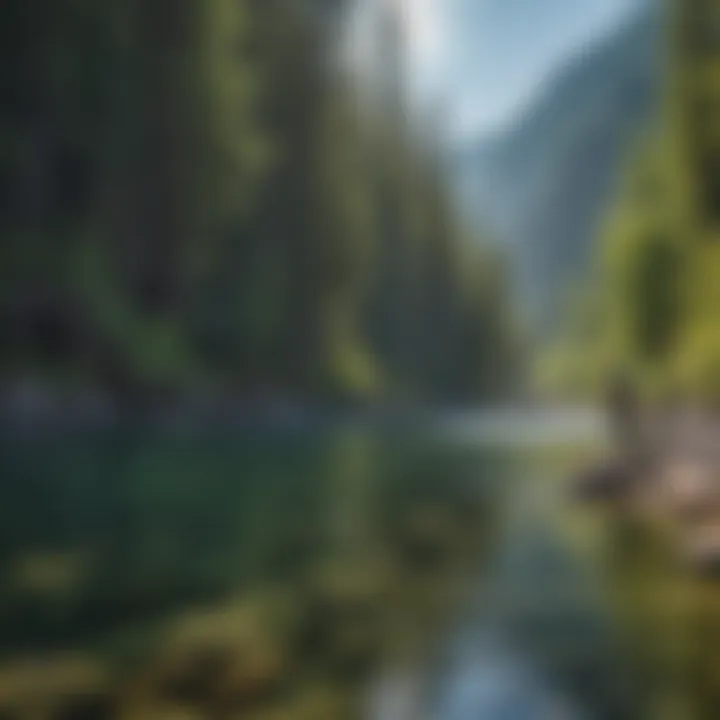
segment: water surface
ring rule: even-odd
[[[292,428],[179,430],[142,427],[88,431],[6,432],[2,440],[4,475],[0,489],[1,647],[5,660],[80,647],[126,653],[130,638],[149,640],[168,617],[238,598],[267,597],[272,587],[294,608],[306,639],[299,644],[294,630],[282,638],[283,649],[296,658],[286,681],[297,692],[317,681],[351,698],[374,720],[433,719],[655,718],[658,705],[686,708],[678,717],[702,717],[696,688],[687,682],[689,654],[666,650],[696,618],[687,602],[673,619],[658,592],[683,588],[660,540],[640,531],[628,547],[610,517],[570,504],[566,487],[574,472],[602,454],[604,439],[600,419],[591,412],[556,413],[508,411],[444,415],[429,423],[375,427],[367,423],[295,424]],[[649,626],[657,643],[643,643]],[[706,648],[694,635],[692,648]],[[654,624],[642,624],[650,609]]]

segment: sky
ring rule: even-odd
[[[447,106],[451,137],[458,141],[499,131],[523,111],[566,63],[597,41],[615,30],[632,15],[643,0],[363,0],[369,17],[372,6],[393,1],[401,7],[406,29],[410,74],[410,84],[414,96],[422,102],[437,100]]]

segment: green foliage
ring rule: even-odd
[[[631,373],[647,396],[656,399],[683,397],[701,403],[716,403],[720,395],[720,334],[717,329],[717,311],[720,301],[720,253],[702,218],[701,199],[707,178],[700,174],[690,156],[690,144],[681,139],[694,131],[679,121],[687,109],[679,95],[666,107],[666,122],[643,146],[631,162],[600,239],[601,270],[584,296],[602,310],[593,322],[586,317],[569,321],[555,358],[562,357],[565,377],[584,378],[573,390],[588,393],[603,391],[619,367]],[[558,375],[550,358],[546,360],[545,375]]]
[[[627,304],[631,336],[635,344],[635,351],[640,357],[651,361],[663,357],[670,351],[678,330],[680,315],[680,254],[672,242],[662,235],[652,235],[642,239],[634,249],[629,263],[626,292],[628,293]]]
[[[434,127],[421,143],[406,109],[393,100],[374,114],[358,112],[358,97],[334,61],[342,7],[319,9],[308,2],[229,0],[113,0],[102,5],[86,0],[7,0],[0,11],[3,71],[9,96],[0,113],[0,227],[3,237],[0,289],[0,341],[5,349],[4,379],[11,380],[18,368],[42,367],[56,381],[65,365],[83,369],[86,382],[122,399],[179,393],[209,385],[233,391],[341,398],[367,396],[448,399],[485,395],[501,381],[488,368],[503,368],[511,346],[505,287],[494,284],[493,271],[476,273],[469,291],[460,265],[495,267],[493,258],[465,258],[470,252],[456,225]]]

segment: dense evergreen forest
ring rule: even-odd
[[[441,131],[431,119],[412,116],[403,100],[402,79],[388,94],[359,91],[338,59],[352,2],[301,0],[4,0],[1,9],[3,104],[0,113],[0,221],[2,228],[0,299],[0,344],[3,348],[2,381],[7,390],[28,382],[61,393],[90,393],[143,405],[181,397],[293,398],[465,401],[497,397],[509,386],[518,358],[501,259],[480,247],[458,223],[446,182]]]

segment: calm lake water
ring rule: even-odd
[[[137,637],[172,613],[281,583],[300,605],[320,567],[339,567],[352,577],[382,575],[388,591],[372,602],[385,622],[382,647],[361,685],[363,714],[374,720],[539,720],[559,718],[638,718],[673,717],[707,717],[689,669],[707,645],[696,638],[693,609],[658,600],[671,592],[688,598],[687,581],[678,577],[660,540],[638,531],[628,540],[612,518],[571,505],[566,491],[569,478],[603,450],[603,425],[593,413],[505,413],[456,414],[410,428],[348,424],[308,428],[193,432],[135,428],[120,432],[6,433],[2,440],[3,472],[0,500],[0,634],[4,659],[70,647],[115,647],[117,638]],[[435,612],[417,609],[437,590]],[[714,703],[714,695],[705,693],[702,703]],[[401,640],[383,642],[396,631]]]

